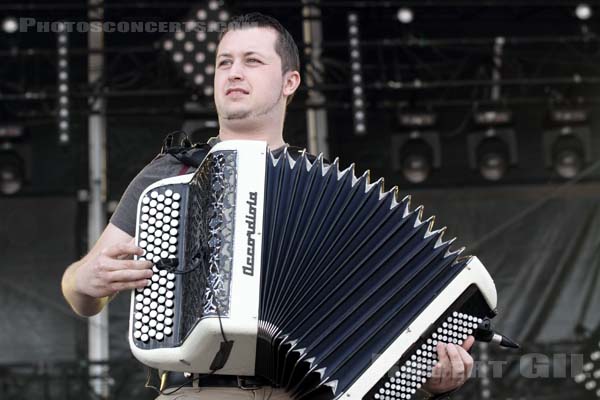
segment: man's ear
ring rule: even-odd
[[[293,95],[299,86],[301,81],[300,75],[298,71],[289,71],[284,74],[283,84],[283,95],[287,97]]]

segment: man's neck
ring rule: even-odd
[[[221,126],[219,133],[219,139],[224,141],[227,140],[257,140],[266,141],[270,149],[275,149],[285,145],[282,135],[282,130],[276,130],[252,131],[248,130],[240,131],[228,129],[225,127]]]

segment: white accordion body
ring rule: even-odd
[[[221,365],[216,374],[261,376],[288,390],[294,398],[409,399],[426,380],[436,361],[435,344],[439,341],[460,343],[477,328],[480,319],[495,315],[496,293],[492,279],[476,257],[459,258],[461,250],[450,251],[451,241],[442,240],[443,229],[433,230],[433,220],[421,220],[421,208],[411,211],[408,199],[397,200],[395,189],[385,192],[381,181],[370,183],[368,175],[356,178],[353,167],[340,171],[337,160],[330,164],[301,155],[295,159],[285,151],[278,157],[269,152],[264,141],[225,141],[215,145],[196,172],[159,181],[144,190],[138,205],[136,243],[146,251],[144,258],[155,262],[152,285],[132,293],[129,338],[132,352],[142,363],[162,370],[209,373],[216,363]],[[221,362],[215,361],[225,339],[234,344]]]

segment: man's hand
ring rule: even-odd
[[[465,342],[460,346],[452,344],[446,344],[438,343],[437,348],[438,358],[438,362],[432,371],[432,376],[422,388],[430,393],[437,394],[448,392],[456,389],[463,385],[470,375],[473,368],[473,359],[467,351],[471,348],[474,342],[474,338],[470,335]]]
[[[152,262],[144,260],[131,260],[134,255],[143,255],[143,250],[131,242],[127,243],[120,243],[111,245],[100,251],[100,253],[78,268],[76,280],[76,290],[80,293],[95,298],[100,298],[113,295],[120,291],[130,289],[141,288],[147,285],[148,281],[152,275]]]
[[[151,265],[150,261],[131,261],[132,255],[142,255],[143,250],[134,245],[134,238],[110,222],[92,248],[86,256],[70,265],[64,272],[61,284],[63,295],[74,311],[81,316],[91,316],[99,313],[114,295],[121,290],[144,287],[152,275]]]

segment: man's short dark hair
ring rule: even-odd
[[[274,18],[258,12],[253,12],[234,17],[228,23],[226,29],[220,34],[219,42],[226,33],[231,30],[236,30],[252,28],[270,28],[274,30],[278,33],[275,45],[275,50],[281,59],[282,65],[282,74],[291,71],[300,71],[299,53],[298,48],[291,34]]]

